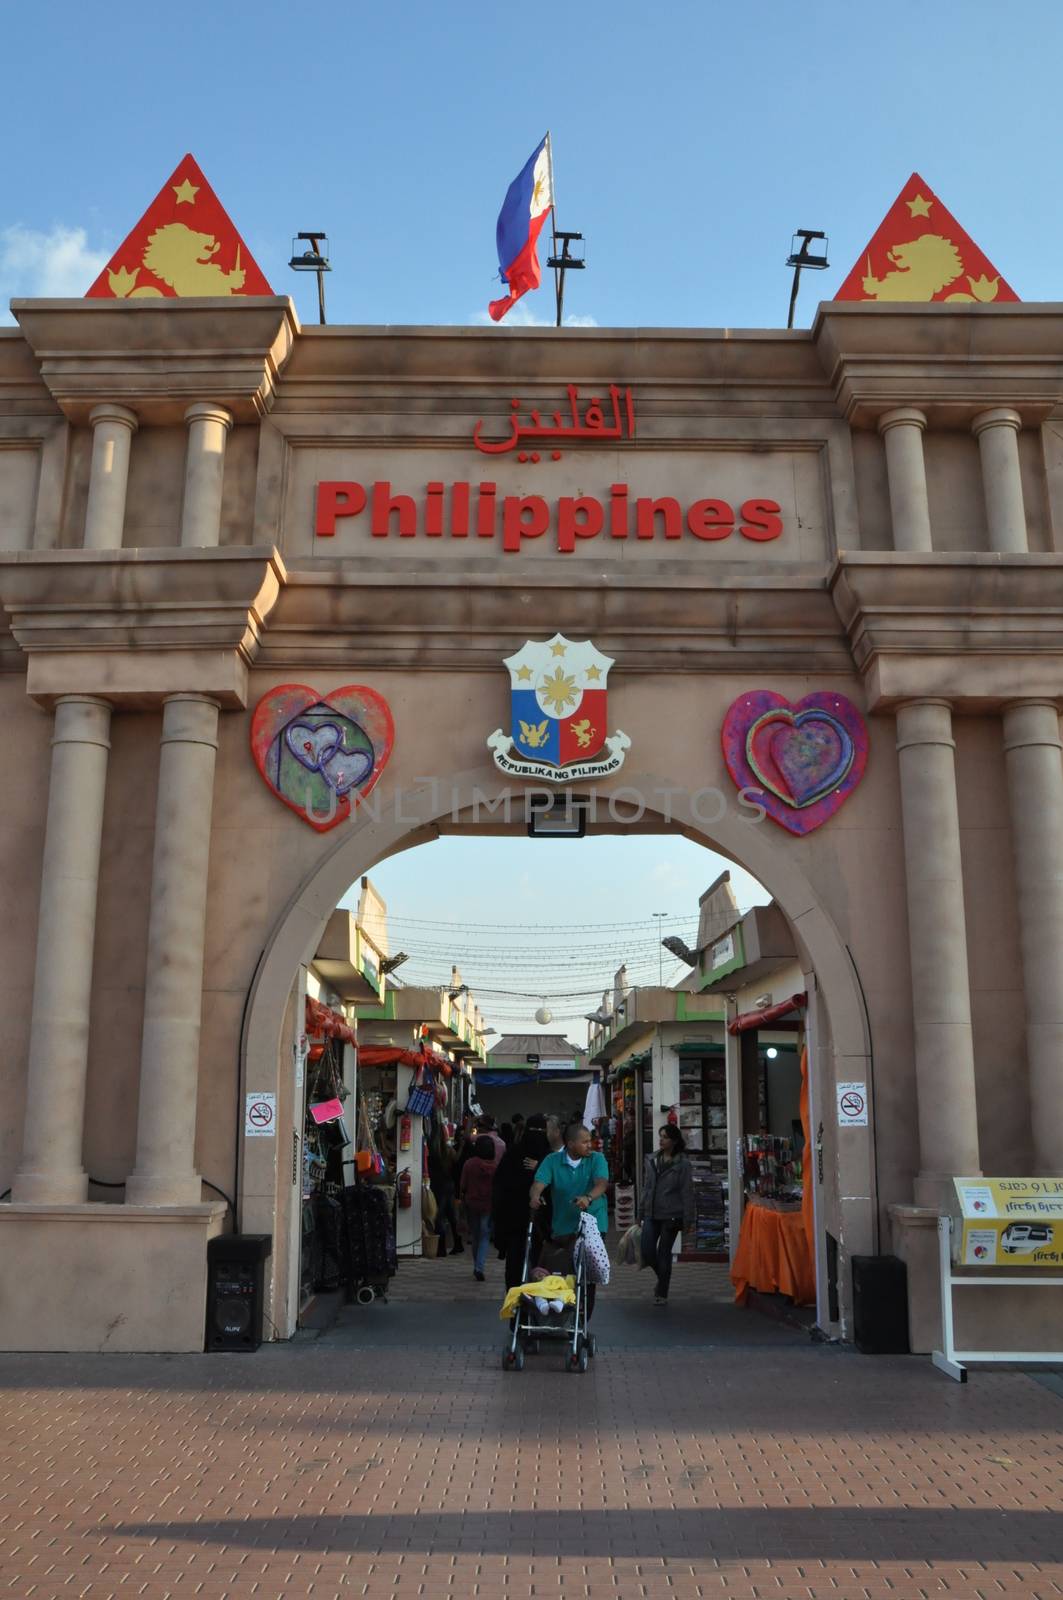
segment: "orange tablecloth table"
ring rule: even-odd
[[[750,1288],[766,1293],[782,1293],[791,1297],[796,1305],[815,1304],[815,1273],[802,1210],[783,1211],[772,1208],[751,1197],[746,1203],[741,1226],[737,1252],[730,1272],[737,1304],[743,1304]]]

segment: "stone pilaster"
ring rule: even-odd
[[[878,419],[878,428],[883,437],[886,455],[894,550],[927,551],[933,549],[922,437],[928,423],[925,414],[912,406],[890,410]]]
[[[1003,714],[1004,747],[1010,803],[1013,856],[1015,865],[1025,1004],[1026,1039],[1035,1173],[1063,1175],[1063,771],[1058,710],[1051,701],[1021,701],[1006,707]]]
[[[86,549],[116,549],[122,547],[123,539],[127,486],[132,435],[137,430],[138,420],[134,412],[118,404],[104,403],[92,408],[89,419],[93,429],[93,444],[83,544]]]
[[[1023,552],[1029,548],[1021,476],[1018,437],[1022,425],[1019,413],[1009,408],[996,408],[980,414],[973,419],[972,428],[979,445],[990,548],[1000,553]]]
[[[917,1204],[942,1207],[949,1200],[949,1178],[980,1172],[974,1063],[962,870],[951,712],[949,703],[925,698],[900,706],[896,717],[901,787],[917,1085],[920,1168],[916,1184]]]
[[[76,1203],[86,1200],[87,1180],[82,1164],[82,1151],[97,894],[112,709],[105,701],[71,694],[56,701],[38,925],[23,1149],[12,1192],[15,1202]]]
[[[181,526],[181,543],[183,547],[211,547],[219,544],[226,442],[233,420],[231,413],[223,407],[206,403],[197,403],[186,408],[185,419],[188,429],[185,484]]]
[[[142,1039],[136,1161],[126,1192],[127,1203],[145,1205],[183,1205],[200,1201],[200,1182],[194,1162],[204,948],[213,788],[219,713],[217,703],[203,696],[175,694],[164,705],[147,953],[148,978]]]

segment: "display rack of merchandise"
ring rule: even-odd
[[[727,1260],[729,1239],[726,1078],[725,1064],[721,1053],[682,1063],[679,1070],[679,1124],[694,1170],[695,1222],[683,1235],[682,1255],[702,1259]]]
[[[798,1166],[795,1162],[794,1145],[792,1139],[767,1135],[748,1135],[743,1142],[743,1168],[746,1193],[766,1199],[788,1202],[799,1200],[801,1195]]]
[[[692,1227],[684,1230],[682,1237],[681,1255],[695,1258],[727,1260],[729,1240],[727,1193],[728,1187],[726,1178],[713,1171],[709,1162],[692,1156],[695,1217]]]

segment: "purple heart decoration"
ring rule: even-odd
[[[284,729],[285,742],[298,761],[310,771],[319,771],[334,754],[342,743],[343,730],[335,724],[328,723],[316,726],[301,722],[293,722]]]
[[[363,781],[373,767],[373,758],[368,752],[361,750],[350,751],[336,750],[329,758],[321,764],[321,772],[327,783],[341,797]]]
[[[833,692],[811,694],[796,704],[770,690],[755,690],[742,695],[729,708],[722,727],[723,752],[728,771],[739,790],[753,790],[772,819],[793,834],[805,836],[831,818],[862,778],[868,758],[868,731],[859,710],[845,697]]]

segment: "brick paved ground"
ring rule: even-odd
[[[454,1286],[454,1307],[443,1304],[426,1269],[414,1269],[390,1304],[347,1313],[332,1333],[243,1356],[155,1357],[0,1356],[0,1595],[36,1600],[54,1597],[231,1600],[440,1597],[763,1597],[989,1597],[1063,1595],[1062,1383],[1005,1371],[976,1375],[961,1389],[915,1358],[870,1358],[822,1345],[701,1293],[680,1268],[675,1303],[660,1313],[617,1288],[601,1317],[602,1354],[585,1377],[564,1375],[554,1360],[531,1360],[521,1376],[502,1373],[496,1293],[482,1309]],[[387,1344],[391,1314],[417,1336]],[[703,1326],[700,1344],[683,1332],[692,1319]],[[419,1274],[426,1280],[419,1299],[406,1298]]]

